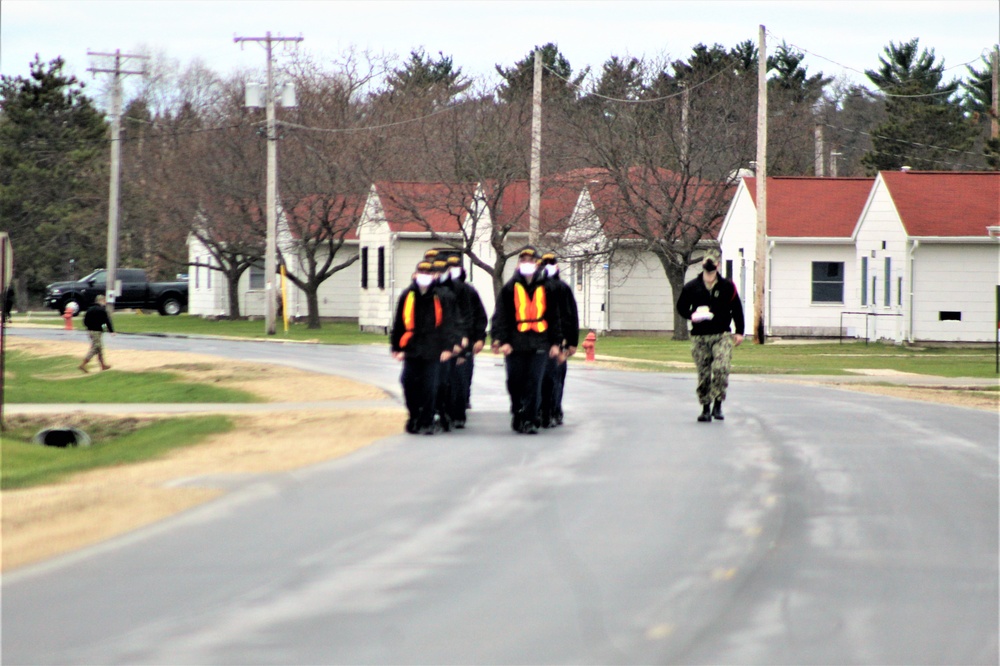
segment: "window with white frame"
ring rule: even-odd
[[[829,262],[817,261],[812,263],[812,303],[843,303],[844,285],[844,262]]]
[[[266,285],[265,276],[265,269],[262,262],[256,262],[249,269],[249,290],[264,290]]]

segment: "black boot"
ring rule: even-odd
[[[709,404],[704,404],[702,413],[698,416],[697,420],[700,422],[709,422],[712,420],[712,416],[710,412],[711,408]]]
[[[722,410],[722,401],[720,399],[715,400],[711,415],[714,419],[719,420],[724,420],[724,416]]]

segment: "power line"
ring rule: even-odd
[[[581,92],[591,96],[614,102],[635,104],[659,102],[681,96],[685,94],[683,91],[651,99],[625,99],[609,97],[592,91],[585,91],[581,84],[576,83],[562,76],[549,67],[545,66],[546,70],[555,77],[574,87]],[[688,91],[696,89],[707,84],[716,78],[727,72],[726,68],[721,70],[707,79],[696,84],[687,86]]]
[[[824,126],[834,129],[863,135],[872,138],[876,138],[917,147],[938,150],[977,157],[980,155],[973,152],[929,144],[903,140],[853,129],[835,126],[824,122]]]
[[[405,120],[377,125],[352,128],[324,128],[312,127],[281,120],[277,121],[278,124],[289,128],[307,131],[330,133],[347,133],[371,131],[400,126],[427,119],[444,113],[453,111],[476,100],[465,100],[454,105],[443,108],[426,115]]]
[[[805,48],[782,39],[782,44],[801,52],[829,62],[845,70],[851,71],[867,77],[867,72],[854,68],[822,55],[811,51]],[[957,93],[957,89],[950,91],[940,91],[932,93],[909,95],[890,93],[880,89],[881,94],[887,97],[898,98],[908,98],[947,97]],[[951,70],[978,62],[978,58],[948,68],[942,69],[942,72]],[[779,36],[768,30],[767,34],[776,39],[781,39]],[[874,90],[869,92],[874,95]],[[979,56],[982,57],[983,51]]]

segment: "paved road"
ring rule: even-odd
[[[998,660],[998,418],[993,413],[810,386],[736,378],[724,423],[696,424],[692,376],[570,368],[566,426],[531,437],[509,432],[501,368],[480,356],[469,429],[445,436],[389,438],[348,457],[292,473],[234,478],[224,498],[106,544],[3,576],[2,663],[148,664],[497,663],[986,664]],[[194,351],[344,374],[398,392],[396,367],[382,348],[344,348],[116,336],[113,346]]]

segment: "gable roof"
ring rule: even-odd
[[[416,232],[455,233],[461,230],[461,224],[472,205],[475,185],[466,183],[420,182],[378,181],[374,185],[390,229],[395,232]]]
[[[539,229],[541,233],[562,232],[567,227],[580,194],[582,182],[557,178],[545,178],[540,182],[539,209]],[[530,225],[529,215],[530,199],[530,182],[526,180],[517,180],[507,184],[501,194],[495,214],[494,226],[498,228],[509,227],[510,231],[528,233]]]
[[[717,239],[735,190],[733,185],[680,174],[664,168],[652,170],[633,166],[627,171],[628,185],[623,185],[615,180],[615,176],[606,171],[592,175],[587,185],[594,211],[607,234],[624,238],[638,238],[650,231],[655,233],[664,221],[678,240],[693,233],[700,238]],[[647,220],[635,220],[636,211],[644,209]],[[627,188],[631,204],[626,201],[622,187]],[[640,229],[648,223],[650,228],[640,234]],[[697,220],[701,224],[692,224],[689,220]]]
[[[364,207],[364,199],[356,195],[323,195],[315,194],[303,197],[290,208],[284,209],[284,220],[289,232],[293,238],[300,239],[305,235],[310,236],[324,235],[324,231],[321,227],[320,220],[325,216],[329,228],[326,233],[332,232],[345,240],[356,240],[358,236],[357,226]]]
[[[988,236],[987,227],[1000,225],[1000,172],[922,172],[884,171],[879,174],[887,188],[907,234],[912,237],[967,237]]]
[[[869,196],[875,179],[871,178],[769,177],[767,181],[767,233],[768,237],[809,238],[850,238],[857,224]],[[745,177],[744,181],[756,208],[756,189],[757,181],[756,177]]]

